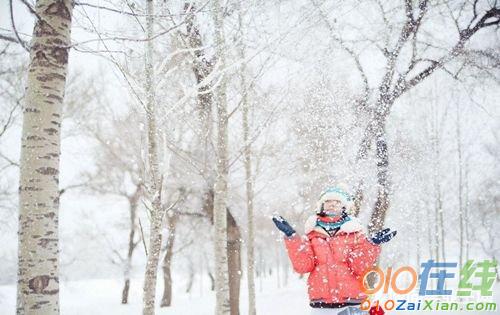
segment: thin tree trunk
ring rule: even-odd
[[[166,307],[171,306],[172,298],[172,287],[171,266],[173,254],[173,250],[176,236],[176,229],[178,217],[178,214],[174,213],[172,216],[168,217],[168,234],[166,250],[163,260],[162,268],[163,272],[164,282],[164,287],[163,296],[161,302],[161,307]]]
[[[241,232],[234,217],[228,208],[226,212],[227,220],[227,248],[226,246],[228,260],[227,265],[229,276],[229,302],[231,309],[231,315],[239,313],[239,304],[241,269]],[[214,191],[210,189],[205,193],[205,197],[203,203],[203,210],[209,218],[212,224],[214,224],[214,217],[213,213],[214,207]],[[210,272],[208,273],[212,281],[213,274]]]
[[[372,112],[373,117],[369,122],[364,132],[356,158],[357,163],[367,158],[373,138],[376,142],[377,179],[378,189],[376,202],[371,214],[368,229],[370,233],[376,232],[382,228],[385,222],[386,215],[390,204],[390,193],[391,189],[388,170],[389,166],[388,146],[386,138],[386,120],[394,100],[392,96],[388,94],[393,70],[388,70],[379,89],[380,93],[376,105],[376,109]],[[357,189],[355,198],[356,202],[360,205],[363,198],[363,186],[361,181]],[[359,212],[359,208],[355,208],[355,212]],[[387,67],[392,67],[391,62]]]
[[[437,206],[436,204],[437,215],[436,219],[439,223],[439,229],[440,230],[436,229],[436,234],[440,233],[440,242],[436,245],[438,249],[441,248],[441,257],[444,263],[446,261],[445,250],[445,241],[444,218],[444,213],[442,195],[441,190],[440,177],[435,177],[436,183],[436,199]],[[438,159],[441,159],[440,158],[440,151],[437,143],[437,151],[436,151]],[[437,174],[439,174],[439,160],[438,160],[437,165]],[[439,261],[439,255],[437,252],[436,256],[436,260]],[[438,240],[436,237],[436,243]]]
[[[355,191],[354,198],[354,203],[353,207],[352,212],[355,217],[359,216],[361,210],[361,206],[364,198],[364,181],[361,179],[358,183],[358,184]]]
[[[223,9],[219,0],[213,1],[213,14],[215,30],[215,40],[218,70],[221,76],[219,84],[216,88],[217,122],[217,134],[216,175],[214,189],[214,226],[215,230],[214,245],[215,267],[215,284],[216,302],[215,313],[218,315],[230,313],[229,293],[228,270],[227,239],[228,240],[227,220],[228,166],[227,156],[228,144],[228,131],[227,126],[228,122],[226,92],[226,74],[223,72],[225,67],[225,47],[223,15]]]
[[[433,175],[434,187],[433,187],[435,195],[434,206],[434,255],[436,260],[440,261],[440,228],[442,227],[440,219],[442,214],[441,188],[440,183],[440,171],[439,173],[440,165],[439,160],[440,162],[439,138],[437,120],[437,114],[435,113],[433,107],[433,133],[431,141],[433,148],[433,154],[434,152],[433,161]]]
[[[242,98],[242,123],[244,146],[245,144],[244,153],[245,174],[246,188],[247,222],[247,240],[246,244],[247,252],[247,277],[248,299],[248,315],[256,315],[255,286],[255,274],[254,269],[255,265],[254,244],[254,227],[253,190],[252,165],[251,156],[252,155],[248,117],[249,113],[248,92],[246,82],[246,64],[243,62],[240,71]],[[241,7],[239,9],[238,20],[241,36],[243,39],[243,25]],[[240,44],[239,49],[240,60],[245,60],[245,49],[242,43]]]
[[[426,209],[426,213],[427,225],[426,229],[427,233],[429,256],[430,259],[434,259],[433,245],[432,245],[435,240],[436,239],[432,237],[432,215],[430,207],[425,207]]]
[[[198,88],[197,99],[200,127],[200,145],[203,157],[202,173],[207,181],[207,185],[211,190],[213,186],[213,167],[209,164],[214,160],[210,144],[212,140],[212,108],[214,100],[214,96],[212,92],[212,85],[207,78],[213,72],[213,62],[207,59],[204,49],[203,40],[197,22],[195,13],[196,11],[196,6],[194,2],[185,2],[184,7],[186,14],[186,25],[188,36],[188,48],[193,50],[192,69],[195,76]]]
[[[464,168],[464,175],[465,179],[464,188],[465,199],[464,206],[464,220],[465,224],[464,228],[465,228],[464,234],[465,240],[465,261],[468,261],[469,259],[470,242],[469,237],[470,237],[469,226],[468,221],[469,223],[469,167],[468,160],[466,157]]]
[[[214,158],[212,153],[210,144],[212,137],[212,107],[217,96],[218,122],[218,128],[217,155],[221,153],[220,148],[221,140],[221,118],[219,104],[226,104],[225,96],[225,78],[221,80],[220,86],[216,87],[216,98],[211,91],[213,86],[207,79],[214,69],[213,61],[208,60],[205,54],[201,33],[196,22],[195,9],[195,4],[190,2],[185,2],[184,9],[187,14],[186,21],[186,25],[188,33],[189,47],[194,50],[193,70],[199,89],[197,97],[198,101],[200,125],[200,143],[203,150],[203,167],[202,172],[207,182],[207,188],[205,191],[203,199],[203,211],[207,214],[212,224],[216,225],[214,215],[215,210],[214,193],[214,188],[217,184],[216,179],[219,178],[219,163],[216,172],[209,163],[214,160],[221,161],[218,157]],[[241,236],[237,223],[232,216],[228,208],[226,207],[226,217],[228,234],[226,235],[227,243],[225,247],[227,251],[227,270],[231,276],[229,284],[229,303],[231,310],[231,314],[235,314],[239,301],[240,279],[241,259],[240,240]],[[218,50],[216,61],[217,59],[221,68],[224,66],[224,56]],[[222,121],[222,125],[227,129],[227,122]],[[223,91],[224,96],[221,99],[220,91]],[[232,276],[235,272],[239,277]],[[227,144],[227,130],[226,132],[226,141]],[[219,43],[216,47],[220,48]]]
[[[162,237],[161,235],[162,221],[159,211],[157,213],[152,215],[147,260],[143,290],[143,315],[155,315],[155,299],[157,276]],[[155,202],[156,204],[153,208],[159,209],[160,205],[159,202]]]
[[[439,209],[440,209],[439,213],[439,217],[441,236],[441,253],[442,261],[446,263],[446,243],[444,221],[444,211],[443,207],[441,193],[440,196],[440,200]]]
[[[381,133],[378,137],[376,143],[377,171],[378,193],[374,209],[371,215],[369,225],[368,224],[369,233],[373,233],[382,229],[383,227],[390,202],[389,198],[390,194],[390,187],[388,170],[389,166],[389,160],[387,144],[385,137],[385,128],[381,127],[383,131]]]
[[[17,314],[59,314],[58,232],[59,202],[60,195],[58,186],[59,176],[61,118],[67,71],[72,15],[74,2],[67,0],[37,0],[35,9],[37,16],[30,48],[30,61],[26,89],[26,98],[24,106],[20,164],[19,196],[18,271],[17,300]]]
[[[259,281],[259,292],[262,292],[263,288],[263,278],[265,277],[266,273],[262,255],[262,250],[259,246],[258,250],[259,256],[259,267],[257,270]]]
[[[496,280],[496,282],[500,282],[500,271],[497,263],[495,266]],[[492,257],[491,258],[492,261],[496,261],[496,259],[494,256]]]
[[[156,122],[156,115],[155,94],[153,84],[153,54],[154,50],[152,37],[154,24],[153,17],[154,11],[153,0],[146,0],[147,18],[146,29],[148,41],[146,41],[145,79],[146,101],[146,113],[148,128],[148,157],[150,186],[149,190],[152,195],[150,214],[150,231],[148,251],[143,290],[143,315],[154,315],[155,311],[155,297],[157,280],[157,276],[162,239],[161,231],[163,223],[164,213],[161,202],[162,179],[160,178],[157,142],[156,135],[157,131]]]
[[[431,123],[432,133],[430,141],[432,146],[433,156],[432,155],[433,165],[433,188],[435,195],[435,200],[434,204],[435,212],[435,222],[434,245],[435,259],[439,262],[441,257],[443,262],[446,261],[445,248],[444,214],[441,184],[440,163],[441,159],[440,140],[441,136],[439,119],[436,104],[432,105]]]
[[[456,106],[457,110],[456,128],[457,136],[457,144],[458,166],[458,173],[459,177],[458,182],[458,191],[459,213],[459,263],[460,269],[463,265],[464,255],[464,226],[465,224],[464,220],[463,197],[463,170],[462,151],[461,128],[460,114],[460,110],[458,102]]]
[[[212,272],[211,271],[207,271],[209,272],[207,273],[209,277],[211,285],[210,286],[210,290],[213,291],[215,290],[215,279]]]
[[[195,271],[194,268],[192,261],[190,259],[189,263],[189,267],[188,265],[189,270],[189,274],[188,281],[186,288],[186,293],[190,293],[194,282]]]
[[[435,202],[434,213],[434,253],[436,261],[440,261],[440,223],[440,219],[439,221],[440,213],[439,215],[440,209],[440,203],[438,199],[437,198]],[[440,199],[440,196],[436,197]]]
[[[414,210],[417,214],[417,218],[415,224],[415,228],[414,233],[415,231],[416,247],[416,266],[420,266],[421,256],[421,234],[422,228],[421,224],[422,216],[422,210],[421,208],[417,206]]]
[[[203,296],[204,288],[204,269],[206,261],[206,258],[205,260],[201,259],[202,255],[200,253],[199,258],[199,271],[198,269],[199,277],[199,281],[200,297]],[[193,268],[194,270],[194,265]]]
[[[241,273],[241,233],[235,219],[232,215],[230,211],[227,211],[227,227],[228,231],[227,236],[227,248],[228,264],[229,286],[230,315],[239,315],[239,299],[240,293]]]
[[[388,170],[389,166],[389,160],[387,144],[385,137],[385,126],[381,126],[376,141],[377,174],[378,193],[374,208],[372,212],[368,226],[368,233],[372,234],[383,229],[385,220],[390,202],[390,187]],[[367,276],[368,287],[373,288],[376,280],[374,272]],[[379,262],[377,258],[377,266]]]
[[[121,303],[124,304],[128,304],[128,298],[130,286],[130,277],[127,273],[125,276],[124,288],[123,286],[122,293],[122,299]],[[128,266],[127,267],[128,269]]]
[[[128,300],[130,285],[130,278],[132,262],[132,256],[137,244],[134,240],[135,236],[136,226],[137,208],[139,199],[141,194],[141,184],[137,185],[135,193],[129,197],[130,221],[130,226],[128,248],[127,257],[125,269],[124,274],[124,286],[122,292],[122,297],[121,304],[127,304]]]
[[[280,260],[279,247],[275,246],[275,256],[276,260],[275,262],[276,270],[276,274],[277,288],[281,288],[281,284],[280,269]]]

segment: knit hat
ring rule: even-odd
[[[346,211],[349,212],[352,207],[354,203],[353,198],[347,191],[346,185],[342,184],[332,187],[327,188],[320,196],[317,205],[316,212],[317,214],[321,213],[323,204],[327,200],[337,200],[341,202],[341,207],[345,207]]]

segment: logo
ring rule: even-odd
[[[496,310],[496,303],[491,301],[493,295],[492,287],[497,276],[496,269],[498,263],[494,260],[485,260],[475,263],[474,260],[468,260],[459,271],[457,262],[437,262],[431,259],[421,264],[421,270],[420,275],[412,266],[405,266],[395,269],[388,267],[384,272],[380,267],[375,267],[368,270],[361,279],[361,285],[364,292],[368,295],[382,294],[405,295],[413,294],[418,292],[418,297],[430,297],[434,299],[421,299],[411,302],[406,299],[389,299],[384,302],[365,300],[361,305],[361,310],[368,310],[374,307],[378,308],[382,307],[386,310],[425,310],[429,311],[436,310],[472,310],[476,311],[485,310]],[[476,301],[463,304],[459,303],[467,298],[478,297],[490,298],[490,301],[481,302]],[[366,282],[371,274],[378,275],[378,281],[371,287],[367,287]],[[447,283],[452,281],[458,276],[458,284],[455,289]],[[435,297],[447,298],[447,301],[438,301]],[[449,301],[451,296],[455,301]],[[405,284],[404,279],[409,279]]]

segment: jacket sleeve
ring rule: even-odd
[[[351,251],[349,254],[347,261],[349,268],[353,271],[355,275],[361,277],[369,268],[373,267],[377,260],[379,256],[381,250],[379,245],[375,245],[369,242],[363,234],[360,234],[357,242],[355,242]]]
[[[294,270],[298,273],[302,274],[310,272],[314,269],[315,265],[314,253],[309,239],[301,237],[296,234],[291,237],[285,237],[285,242],[286,248]]]

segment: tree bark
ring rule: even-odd
[[[157,275],[159,260],[159,255],[161,248],[162,237],[161,234],[162,220],[159,212],[152,215],[148,251],[147,260],[143,290],[143,315],[155,315],[155,299]],[[159,202],[154,201],[157,203],[158,208],[160,207]]]
[[[389,166],[389,159],[387,145],[385,137],[385,131],[378,136],[376,143],[377,171],[377,177],[378,191],[377,198],[374,209],[371,215],[368,229],[370,234],[378,231],[382,229],[385,221],[385,219],[390,202],[389,195],[390,197],[390,186],[388,170]]]
[[[214,189],[214,227],[215,231],[214,244],[215,268],[215,283],[216,303],[215,314],[230,314],[228,271],[228,266],[227,243],[228,239],[227,218],[228,168],[228,131],[227,127],[228,121],[226,93],[226,84],[227,78],[224,72],[225,64],[225,43],[224,34],[223,9],[219,0],[213,1],[213,15],[215,30],[215,40],[217,60],[217,70],[220,71],[219,76],[220,80],[219,85],[215,87],[216,91],[217,125],[216,168],[216,175]]]
[[[464,228],[465,228],[464,232],[465,244],[465,261],[469,261],[470,241],[470,233],[469,229],[470,227],[468,223],[470,222],[469,213],[469,165],[467,157],[465,160],[464,167],[464,199],[465,197],[464,204],[464,220],[465,224]]]
[[[458,204],[459,212],[458,210],[459,224],[459,265],[460,269],[463,265],[464,259],[464,233],[466,222],[464,222],[464,211],[463,194],[464,190],[463,175],[462,141],[461,130],[461,118],[459,105],[457,102],[456,107],[457,112],[456,121],[456,131],[457,147],[458,169],[458,200],[459,206]]]
[[[171,306],[172,298],[172,287],[171,266],[173,255],[173,250],[176,237],[176,229],[178,218],[178,214],[174,213],[168,219],[168,234],[166,250],[163,260],[163,264],[162,266],[164,278],[164,287],[163,296],[161,302],[161,307],[166,307]]]
[[[391,189],[389,175],[389,163],[388,146],[386,138],[386,120],[390,112],[390,109],[395,99],[387,94],[390,84],[390,77],[385,76],[384,80],[389,82],[385,82],[381,85],[376,107],[372,114],[373,116],[369,122],[364,132],[357,155],[356,160],[358,162],[367,158],[373,139],[376,141],[377,184],[377,198],[371,214],[368,229],[370,233],[376,232],[382,228],[384,224],[386,215],[390,204],[390,193]],[[362,200],[364,195],[362,179],[359,183],[355,193],[355,200],[354,211],[356,215],[359,214]],[[387,73],[392,73],[389,69]]]
[[[189,14],[186,21],[190,48],[199,48],[194,51],[193,71],[200,89],[198,95],[198,102],[201,127],[200,138],[203,149],[203,172],[209,188],[205,191],[203,208],[208,215],[215,228],[215,255],[216,259],[214,283],[216,294],[216,314],[230,313],[230,309],[229,296],[231,290],[228,285],[228,268],[239,261],[239,248],[233,248],[237,244],[233,244],[232,255],[227,256],[231,246],[228,246],[227,221],[237,223],[230,215],[226,207],[227,185],[227,114],[225,90],[225,77],[221,80],[220,85],[215,89],[216,93],[215,98],[211,91],[213,85],[205,80],[213,70],[213,63],[207,60],[203,48],[202,39],[194,17],[195,7],[194,3],[185,2],[185,11]],[[215,173],[208,163],[210,159],[211,123],[211,109],[215,99],[217,103],[217,126],[218,130],[217,141],[217,163]],[[219,67],[223,68],[224,62],[222,18],[220,5],[217,1],[214,5],[214,19],[216,30],[217,59],[219,63]],[[231,237],[235,236],[239,239],[239,230],[232,229]]]
[[[433,189],[435,194],[434,211],[434,253],[436,261],[446,261],[445,254],[444,222],[443,205],[441,190],[440,162],[441,158],[440,143],[440,127],[436,105],[432,103],[432,112],[431,119],[432,133],[430,141],[433,153],[432,160],[433,158],[433,179],[434,185]]]
[[[148,251],[143,290],[143,315],[155,315],[155,298],[160,251],[161,251],[162,236],[161,231],[165,212],[162,206],[161,195],[162,187],[162,181],[159,170],[158,158],[157,137],[156,114],[155,93],[153,85],[153,54],[154,50],[153,41],[154,11],[153,0],[146,0],[146,7],[147,14],[146,23],[146,31],[148,40],[146,42],[145,75],[146,107],[148,147],[149,183],[149,191],[151,195],[150,224],[150,231]]]
[[[204,49],[203,40],[195,17],[196,6],[194,2],[185,2],[184,9],[186,13],[187,43],[189,49],[193,49],[192,68],[196,81],[198,87],[197,100],[200,128],[199,138],[203,163],[202,168],[202,174],[207,181],[209,187],[213,186],[214,169],[210,164],[214,159],[210,144],[212,140],[212,108],[214,101],[214,96],[212,90],[212,85],[207,78],[213,72],[213,62],[207,58]]]
[[[239,315],[239,302],[241,278],[241,233],[235,219],[228,209],[227,214],[227,227],[228,231],[227,236],[228,237],[227,242],[228,269],[229,281],[229,290],[230,312],[231,315]]]
[[[242,99],[241,101],[242,107],[242,126],[244,145],[244,157],[245,171],[246,193],[247,219],[247,239],[246,243],[247,253],[247,277],[248,299],[248,315],[256,315],[255,278],[254,231],[253,187],[252,166],[252,155],[249,125],[249,115],[248,88],[246,84],[246,64],[242,63],[240,71]],[[243,21],[241,7],[239,7],[238,20],[241,38],[243,38]],[[240,60],[245,60],[245,48],[242,43],[239,46],[239,56]],[[230,292],[230,297],[235,296],[236,292]],[[231,299],[232,313],[233,315],[233,302]],[[232,286],[230,281],[230,291]]]
[[[358,183],[358,184],[355,191],[354,198],[354,203],[353,207],[352,212],[355,217],[358,217],[360,213],[361,207],[364,197],[364,182],[362,178]]]
[[[66,81],[73,7],[74,2],[67,0],[37,0],[35,10],[37,15],[30,50],[30,60],[26,90],[26,100],[24,105],[20,165],[19,195],[18,272],[17,299],[17,314],[58,314],[59,310],[58,229],[59,207],[59,172],[62,108]]]
[[[241,277],[241,231],[234,217],[229,209],[227,207],[227,227],[228,231],[227,238],[227,252],[228,260],[227,264],[229,276],[229,296],[231,311],[231,315],[235,314],[239,314],[239,301]],[[207,213],[207,215],[212,224],[214,224],[214,218],[213,214],[214,204],[214,193],[213,189],[208,189],[204,195],[203,206],[203,212]],[[212,282],[212,290],[214,290],[214,285],[215,279],[210,271],[209,276]]]
[[[226,154],[227,138],[227,119],[222,118],[228,114],[221,113],[221,106],[226,106],[225,93],[225,78],[222,79],[220,85],[214,89],[212,83],[207,81],[207,77],[214,71],[214,61],[208,59],[205,53],[201,34],[197,24],[195,15],[196,7],[193,2],[186,2],[184,7],[187,14],[186,21],[189,48],[193,49],[194,53],[192,69],[199,87],[198,96],[199,117],[200,123],[200,143],[203,150],[203,158],[202,173],[207,183],[207,188],[204,193],[203,200],[203,210],[217,230],[217,226],[215,218],[215,193],[221,173],[226,177],[224,185],[227,195],[227,164],[224,171],[220,164],[227,163],[227,155],[224,162],[220,159],[221,153]],[[231,277],[228,288],[229,300],[228,307],[231,314],[236,314],[239,303],[239,299],[241,264],[241,246],[240,242],[241,234],[236,221],[225,205],[226,227],[227,231],[225,249],[227,254],[226,259],[227,271]],[[212,137],[212,107],[217,100],[218,126],[217,157],[213,156],[210,144]],[[217,55],[218,67],[223,68],[224,60],[222,45],[224,41],[222,31],[221,18],[216,18],[216,35]],[[217,261],[215,275],[208,272],[214,289],[218,290],[215,285],[217,277]],[[215,159],[220,162],[216,166],[216,171],[209,163]],[[215,15],[221,12],[215,10]],[[221,152],[222,143],[226,143],[223,147]],[[219,294],[226,295],[225,291]],[[232,275],[237,273],[238,277]],[[212,89],[216,94],[211,93]],[[222,311],[218,308],[217,312]]]

